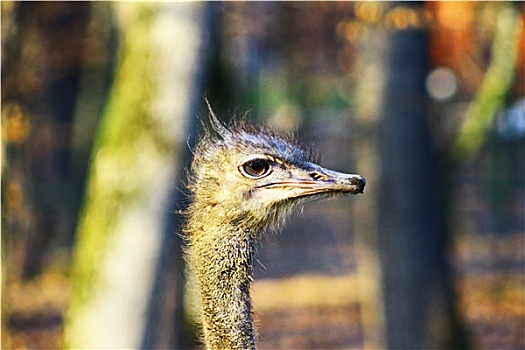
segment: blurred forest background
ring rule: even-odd
[[[525,349],[525,76],[524,7],[522,2],[212,2],[188,3],[43,2],[2,2],[2,348],[198,348],[191,287],[187,289],[179,226],[185,204],[184,172],[206,115],[203,96],[208,97],[216,113],[226,121],[249,110],[249,120],[300,133],[300,139],[314,146],[324,167],[361,174],[368,180],[365,195],[309,204],[290,219],[283,233],[263,239],[253,292],[261,348],[442,348]]]

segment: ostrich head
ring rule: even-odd
[[[279,223],[294,205],[316,197],[344,193],[356,194],[364,192],[365,179],[359,175],[346,174],[326,169],[316,164],[311,150],[299,144],[293,136],[279,134],[272,130],[260,128],[241,122],[229,128],[223,126],[212,113],[211,120],[215,133],[206,133],[201,139],[194,153],[194,160],[192,166],[192,179],[190,186],[193,196],[193,206],[204,205],[208,214],[219,213],[220,219],[258,232],[262,229]]]

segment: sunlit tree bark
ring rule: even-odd
[[[200,41],[199,22],[202,4],[134,3],[114,3],[115,11],[122,29],[121,48],[115,83],[98,132],[93,154],[85,205],[80,224],[71,275],[73,287],[65,327],[65,346],[71,348],[136,348],[140,346],[145,325],[147,305],[152,288],[156,263],[159,254],[165,217],[170,214],[169,194],[181,172],[177,167],[179,150],[185,146],[187,118],[191,113],[190,109],[196,61]]]

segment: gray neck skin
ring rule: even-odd
[[[194,236],[191,241],[190,256],[199,285],[202,307],[202,319],[206,349],[255,349],[254,330],[250,294],[250,286],[253,279],[253,264],[256,244],[250,233],[244,232],[224,232],[219,229],[210,234]]]

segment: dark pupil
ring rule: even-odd
[[[244,166],[243,165],[244,170],[248,175],[255,176],[261,176],[266,173],[269,168],[269,165],[267,161],[259,159],[258,159],[247,162]]]

